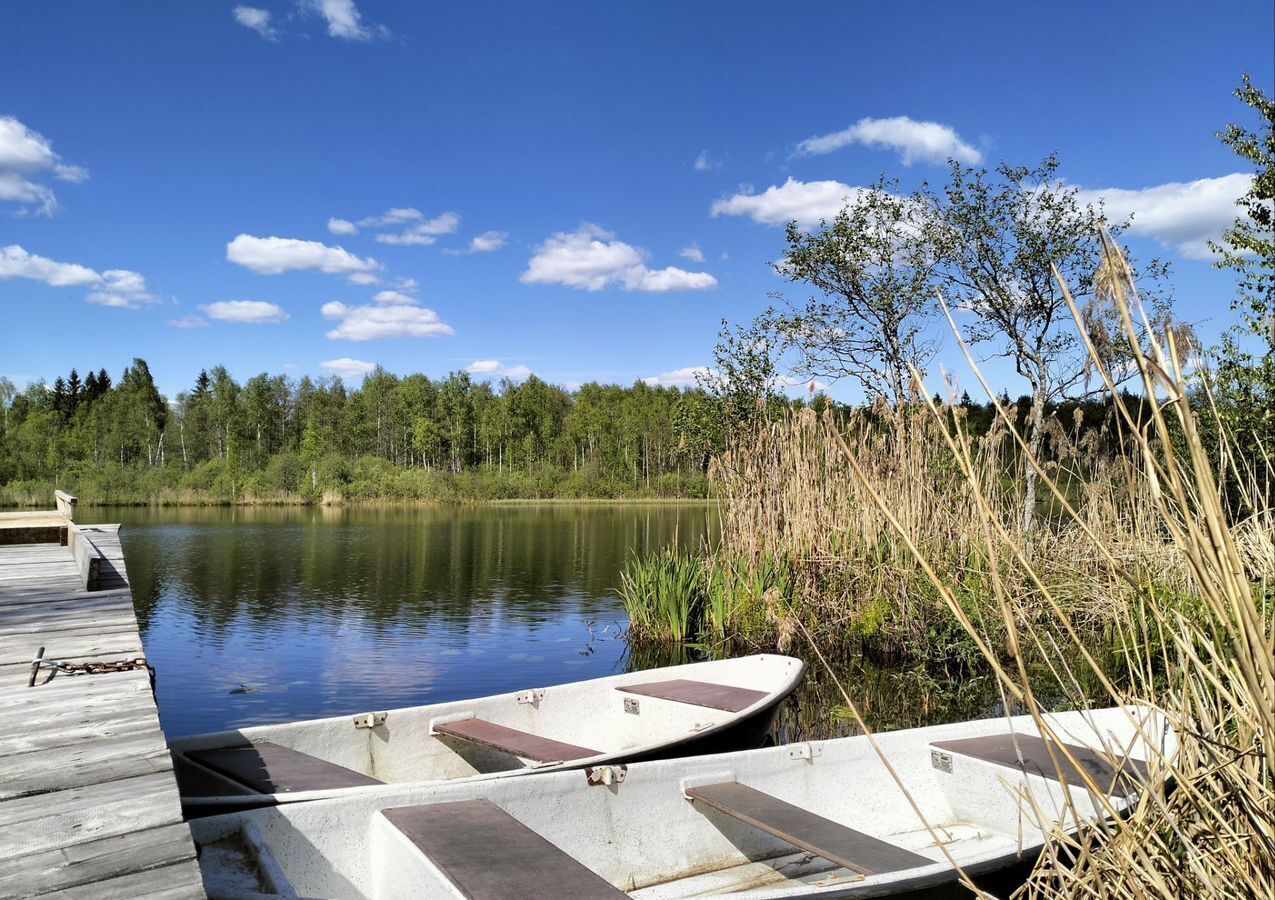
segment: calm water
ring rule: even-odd
[[[81,511],[81,521],[119,521],[147,656],[158,670],[157,691],[163,727],[172,736],[257,724],[429,703],[555,684],[688,660],[697,651],[631,650],[621,634],[627,622],[614,590],[627,557],[673,543],[695,548],[713,533],[716,515],[705,505],[550,505],[363,509],[321,508],[164,509],[122,508]],[[993,699],[977,684],[939,703],[899,673],[853,660],[838,667],[854,699],[878,727],[902,727],[993,712]],[[850,732],[836,712],[843,700],[812,665],[811,675],[780,718],[778,739],[822,737]]]

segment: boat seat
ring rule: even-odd
[[[611,900],[628,896],[497,806],[483,799],[383,809],[383,816],[406,837],[470,900]]]
[[[737,782],[726,782],[689,788],[685,792],[691,799],[842,867],[866,875],[879,874],[932,865],[932,860],[864,833],[855,830]]]
[[[767,692],[731,686],[684,679],[674,679],[662,681],[627,685],[616,687],[619,691],[732,712],[739,712],[768,696]]]
[[[511,728],[477,718],[469,718],[433,726],[433,731],[446,736],[463,740],[522,758],[542,762],[559,762],[591,757],[600,755],[600,751],[557,741],[535,734]]]
[[[935,742],[930,746],[1058,781],[1065,779],[1069,785],[1079,787],[1085,784],[1080,771],[1056,749],[1058,766],[1050,755],[1049,744],[1053,743],[1056,748],[1065,748],[1095,783],[1109,794],[1127,794],[1148,778],[1148,767],[1145,761],[1119,756],[1113,757],[1088,747],[1045,740],[1036,736],[1005,733],[980,737]]]
[[[187,759],[260,793],[270,794],[379,785],[383,782],[353,770],[274,743],[263,742],[241,747],[185,751]]]

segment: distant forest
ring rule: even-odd
[[[87,503],[204,503],[581,498],[704,497],[708,492],[708,462],[723,446],[727,404],[702,389],[657,387],[638,382],[628,387],[591,383],[570,391],[532,377],[520,383],[474,381],[463,371],[436,380],[420,374],[400,377],[377,368],[352,390],[339,379],[260,374],[240,384],[221,365],[201,373],[193,386],[170,400],[162,396],[145,361],[136,358],[116,381],[103,369],[82,376],[74,370],[51,385],[36,384],[19,391],[0,378],[3,430],[0,434],[0,503],[45,505],[54,487],[71,490]],[[992,409],[965,401],[968,428],[977,435],[991,425]],[[1103,422],[1107,404],[1084,404],[1085,427]],[[832,405],[824,395],[809,400],[772,398],[776,406]],[[1070,424],[1075,404],[1057,409]]]
[[[0,449],[0,498],[12,503],[37,502],[55,486],[78,492],[84,502],[310,502],[323,499],[484,499],[553,497],[704,496],[707,459],[721,441],[712,399],[704,391],[657,387],[639,382],[630,387],[588,384],[570,392],[532,377],[521,383],[475,381],[462,371],[437,381],[421,374],[399,377],[377,368],[354,390],[338,379],[259,374],[240,384],[221,365],[201,373],[193,386],[170,401],[161,395],[145,360],[135,359],[116,381],[104,370],[58,378],[52,386],[34,385],[22,392],[6,387]]]

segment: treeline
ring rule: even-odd
[[[708,460],[722,442],[716,401],[700,389],[587,384],[572,392],[532,377],[521,383],[474,381],[463,371],[436,380],[420,374],[400,377],[377,368],[354,390],[337,378],[311,379],[261,373],[239,384],[222,365],[200,373],[194,385],[170,400],[160,394],[146,361],[136,358],[115,383],[104,369],[82,379],[76,370],[50,385],[36,384],[21,392],[5,386],[3,436],[0,440],[0,480],[11,503],[56,486],[78,491],[87,502],[218,502],[339,499],[484,499],[549,497],[704,496]]]
[[[712,456],[724,449],[730,402],[704,390],[656,387],[639,382],[627,387],[589,383],[571,392],[533,377],[521,383],[475,381],[462,371],[437,380],[419,374],[400,377],[378,368],[353,390],[337,378],[311,379],[261,373],[240,384],[221,365],[200,373],[192,387],[171,399],[161,396],[146,361],[136,358],[115,382],[103,368],[82,378],[78,372],[18,392],[1,378],[0,504],[45,504],[54,486],[77,492],[86,503],[200,503],[573,498],[704,497],[708,492],[707,470]],[[1109,415],[1107,402],[1058,406],[1059,420],[1085,431],[1101,427]],[[966,429],[977,436],[991,427],[994,411],[965,397],[960,399]],[[808,403],[770,394],[769,418]],[[834,403],[822,394],[808,401],[819,412]],[[1016,401],[1025,417],[1030,397]]]

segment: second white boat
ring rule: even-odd
[[[807,667],[800,659],[766,654],[634,672],[546,688],[425,706],[242,729],[170,741],[185,809],[189,816],[345,795],[387,784],[417,784],[481,780],[566,769],[760,747],[769,732],[781,702],[797,687]]]

